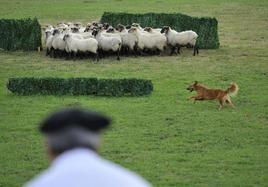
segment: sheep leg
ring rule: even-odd
[[[88,52],[84,52],[84,56],[86,59],[90,57],[90,52],[86,51]]]
[[[60,58],[61,56],[61,50],[58,50],[57,53],[57,58]]]
[[[80,53],[81,57],[79,57],[83,59],[87,58],[87,52],[82,52]]]
[[[78,53],[78,57],[79,59],[83,59],[84,57],[84,56],[83,52],[79,51]]]
[[[95,55],[94,62],[96,59],[97,63],[99,60],[99,56],[98,51]]]
[[[60,50],[58,49],[57,49],[55,54],[55,58],[59,58],[60,54]]]
[[[52,55],[53,58],[56,58],[56,51],[57,53],[56,49],[54,49]]]
[[[51,48],[50,51],[49,57],[50,55],[51,59],[53,57],[54,49],[55,48]]]
[[[65,60],[69,60],[70,54],[71,53],[66,53]]]
[[[139,50],[140,55],[142,56],[146,56],[146,53],[143,51]]]
[[[74,52],[72,50],[71,54],[71,58],[73,61],[74,57]]]
[[[126,56],[129,56],[130,54],[130,50],[128,46],[125,47],[125,52]]]
[[[50,55],[49,54],[49,49],[47,47],[46,52],[46,56]]]
[[[138,51],[138,42],[135,42],[135,44],[133,48],[134,49],[134,53],[135,57],[137,57]]]
[[[53,58],[57,58],[58,51],[59,50],[55,49],[53,54]]]
[[[63,55],[63,51],[61,50],[59,50],[59,57],[61,58]]]
[[[117,52],[117,60],[120,60],[120,47]]]
[[[177,54],[182,54],[180,52],[181,46],[178,46],[177,52],[179,53]]]
[[[60,50],[59,51],[59,57],[61,58],[63,55],[64,51]]]
[[[75,61],[77,57],[77,53],[75,51],[73,54],[74,59],[73,57],[74,62]]]
[[[196,55],[196,46],[193,47],[194,49],[193,57],[194,56]]]
[[[68,56],[68,60],[72,59],[72,52],[69,52]]]
[[[176,49],[176,47],[172,47],[170,55],[171,57],[173,55]]]
[[[160,55],[162,50],[157,48],[156,51],[156,55]]]
[[[68,54],[69,53],[65,50],[64,49],[63,57],[65,57],[66,58]]]
[[[138,54],[138,48],[136,44],[133,49],[134,55],[136,58]]]
[[[87,55],[86,54],[85,52],[80,52],[81,56],[81,59],[85,59]]]

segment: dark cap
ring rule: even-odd
[[[60,131],[68,127],[81,127],[87,130],[95,132],[105,128],[110,124],[111,120],[107,117],[101,114],[87,110],[80,108],[66,108],[68,109],[61,110],[56,112],[51,115],[40,124],[40,131],[47,134],[47,133],[51,133]]]

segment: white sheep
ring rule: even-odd
[[[47,30],[46,32],[45,30],[46,36],[45,42],[46,48],[46,55],[49,55],[51,51],[52,45],[53,37],[52,33],[53,35],[53,30]]]
[[[120,60],[120,52],[122,44],[121,38],[110,36],[104,36],[104,34],[98,29],[94,29],[92,33],[92,35],[94,35],[98,42],[99,49],[101,49],[103,51],[109,52],[107,51],[117,52],[117,60]]]
[[[73,52],[75,59],[78,52],[81,52],[85,54],[91,53],[95,54],[95,58],[96,58],[98,62],[98,41],[94,38],[83,39],[79,39],[75,37],[72,36],[72,34],[65,34],[62,40],[66,42],[66,47],[65,49],[69,55],[70,56]]]
[[[63,42],[63,38],[65,34],[59,32],[59,30],[55,29],[53,33],[52,44],[52,48],[54,49],[53,53],[54,57],[61,56],[63,56],[65,52],[65,50],[66,44],[64,40]]]
[[[194,51],[193,55],[198,54],[199,52],[196,42],[198,37],[197,33],[191,30],[180,32],[178,32],[172,29],[168,26],[164,26],[161,31],[161,33],[165,33],[165,37],[166,35],[168,45],[172,47],[172,50],[171,55],[173,54],[176,49],[177,47],[180,54],[180,47],[188,46],[193,47]]]
[[[164,50],[166,46],[166,42],[167,40],[165,36],[160,33],[150,33],[142,31],[135,27],[133,27],[127,32],[135,34],[138,40],[138,49],[143,51],[145,49],[152,51],[159,50],[160,52],[164,51]]]

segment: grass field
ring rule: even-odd
[[[238,1],[228,0],[217,1],[211,0],[182,1],[165,0],[139,1],[123,0],[79,0],[75,1],[67,0],[62,1],[50,0],[45,1],[37,0],[1,0],[0,11],[0,18],[19,18],[36,16],[42,24],[64,21],[80,21],[84,22],[98,20],[104,11],[149,12],[179,12],[194,16],[205,16],[216,17],[219,22],[219,34],[221,45],[219,50],[200,50],[200,55],[195,57],[191,55],[193,51],[184,50],[182,55],[169,57],[147,57],[129,58],[123,57],[120,63],[113,58],[102,59],[99,63],[84,60],[75,62],[46,58],[43,52],[0,52],[0,186],[20,186],[36,174],[48,166],[47,160],[41,136],[37,130],[37,123],[49,112],[60,107],[78,105],[87,107],[102,111],[112,116],[114,120],[112,127],[105,133],[101,155],[109,159],[141,174],[156,187],[203,186],[268,186],[268,52],[268,0],[242,0]],[[5,86],[8,77],[35,76],[119,78],[132,77],[150,79],[154,82],[154,92],[149,96],[136,98],[132,97],[116,98],[83,96],[79,97],[69,96],[60,97],[50,96],[15,96],[8,92]],[[186,99],[194,93],[187,92],[186,88],[194,79],[212,87],[227,88],[230,82],[236,82],[240,88],[238,96],[232,99],[237,107],[233,109],[225,107],[222,111],[218,111],[218,103],[213,101],[194,104]]]

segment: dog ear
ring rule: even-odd
[[[198,84],[198,81],[194,81],[194,85]]]

